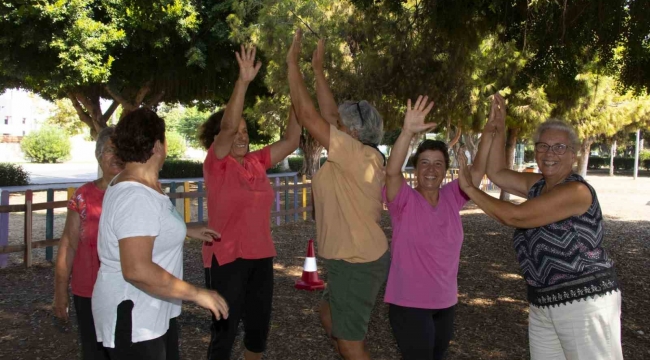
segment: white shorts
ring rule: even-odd
[[[621,341],[621,295],[619,291],[615,291],[610,294],[584,299],[567,304],[551,307],[539,308],[531,305],[529,309],[529,336],[531,360],[576,360],[580,359],[599,360],[623,360]]]

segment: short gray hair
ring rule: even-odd
[[[563,121],[559,119],[554,118],[546,121],[538,126],[534,134],[533,139],[534,142],[537,143],[544,132],[548,130],[556,130],[565,132],[568,136],[571,144],[566,144],[572,146],[575,151],[579,150],[580,144],[579,139],[573,127]]]
[[[111,137],[116,129],[112,125],[101,130],[97,136],[95,152],[96,159],[99,159],[103,151],[103,149],[106,143]]]
[[[360,142],[367,144],[379,145],[383,137],[383,120],[376,108],[366,101],[364,100],[357,102],[347,101],[342,104],[338,108],[342,123],[351,130],[357,130]]]

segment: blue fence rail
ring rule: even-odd
[[[55,192],[67,191],[67,199],[71,198],[78,187],[85,183],[80,182],[54,185],[37,185],[21,187],[8,187],[0,189],[0,269],[7,266],[9,253],[24,252],[24,265],[29,268],[32,264],[32,249],[45,248],[45,257],[47,261],[53,261],[53,246],[57,246],[60,239],[54,239],[54,209],[66,208],[68,200],[54,201]],[[310,202],[311,184],[305,177],[291,171],[291,173],[268,174],[275,195],[271,216],[272,223],[278,226],[287,223],[309,219],[313,208]],[[188,179],[161,180],[161,184],[172,202],[188,224],[206,223],[207,219],[205,212],[205,185],[202,178],[192,178]],[[24,219],[23,244],[9,244],[9,213],[23,213]],[[34,212],[45,210],[45,239],[33,241]],[[408,184],[415,187],[416,181],[412,168],[407,168],[404,174]],[[24,194],[24,204],[9,204],[11,194]],[[485,191],[492,191],[498,189],[485,177],[480,187]],[[451,168],[442,184],[455,180],[458,175],[457,170]],[[45,202],[34,203],[34,194],[45,193]]]

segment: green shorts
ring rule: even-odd
[[[365,263],[352,263],[341,260],[326,259],[324,263],[327,273],[327,287],[323,294],[323,299],[329,303],[331,311],[332,323],[332,336],[338,339],[353,341],[364,341],[373,307],[380,289],[387,279],[388,272],[390,265],[390,255],[388,251],[376,261]]]

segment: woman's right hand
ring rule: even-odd
[[[228,318],[229,310],[227,303],[224,298],[219,295],[216,291],[198,288],[198,293],[194,302],[198,305],[204,308],[208,309],[213,313],[217,320],[226,319]]]
[[[461,146],[456,153],[456,157],[458,162],[459,172],[458,178],[459,182],[459,186],[466,194],[471,187],[477,187],[473,183],[471,172],[467,164],[467,158],[465,154],[466,150],[464,146]]]
[[[428,96],[424,96],[424,98],[420,95],[412,109],[410,99],[407,100],[407,110],[405,115],[403,127],[402,131],[409,133],[410,135],[414,135],[422,131],[430,130],[436,127],[437,123],[425,123],[425,118],[434,106],[434,102],[432,101],[427,104]]]
[[[241,53],[236,52],[235,55],[240,68],[239,75],[239,80],[244,82],[249,83],[255,78],[259,71],[262,64],[259,60],[256,64],[255,61],[256,49],[254,46],[248,49],[241,45]]]
[[[324,41],[323,39],[319,39],[316,50],[314,50],[312,57],[312,66],[314,71],[317,72],[321,72],[323,71],[323,67],[325,52],[325,46]]]
[[[57,291],[55,291],[53,306],[54,314],[57,318],[67,321],[69,317],[68,313],[69,311],[69,302],[67,293],[64,294]]]
[[[486,126],[492,131],[504,131],[505,127],[506,111],[506,105],[505,100],[497,91],[493,96],[489,118]]]

